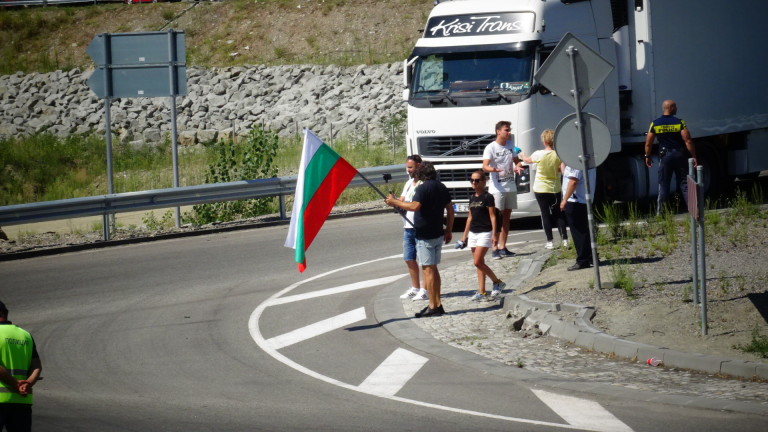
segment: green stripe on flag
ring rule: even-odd
[[[323,143],[315,152],[305,170],[304,175],[304,183],[302,207],[300,211],[296,226],[295,253],[295,259],[297,263],[303,262],[305,255],[305,225],[304,221],[306,208],[317,190],[340,157],[333,149]]]

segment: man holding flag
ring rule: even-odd
[[[417,243],[417,256],[422,269],[425,289],[429,292],[429,305],[414,315],[418,318],[443,315],[445,311],[440,301],[441,287],[441,279],[437,266],[440,262],[442,244],[451,242],[454,219],[454,212],[448,188],[437,180],[437,174],[433,164],[424,161],[419,167],[417,171],[418,178],[424,182],[416,189],[412,202],[405,202],[396,198],[391,193],[385,200],[386,204],[408,211],[414,211],[414,226]],[[443,226],[443,216],[445,212],[446,218],[445,230]]]
[[[295,249],[295,257],[300,273],[306,269],[306,262],[305,253],[330,213],[337,199],[358,171],[309,130],[305,129],[304,142],[289,230],[285,246]]]

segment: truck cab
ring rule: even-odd
[[[540,148],[540,133],[546,129],[554,129],[560,120],[573,110],[534,81],[533,75],[566,31],[571,32],[598,51],[608,51],[609,60],[615,59],[615,51],[611,42],[612,27],[598,28],[593,2],[575,2],[566,6],[561,1],[523,0],[512,1],[494,0],[442,2],[434,8],[419,39],[405,64],[405,98],[408,103],[407,146],[409,154],[418,154],[435,164],[442,182],[451,190],[457,213],[464,213],[471,190],[468,180],[471,172],[482,167],[482,154],[486,145],[495,139],[494,125],[502,119],[512,122],[512,142],[527,155]],[[585,110],[605,119],[606,105],[618,112],[618,94],[608,98],[602,90],[590,100]],[[517,215],[534,215],[539,213],[533,193],[519,193]],[[608,125],[617,146],[621,146],[617,121]],[[608,80],[614,85],[617,81],[615,74]],[[558,32],[547,32],[551,26],[555,26]]]

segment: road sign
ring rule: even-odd
[[[534,75],[535,79],[563,100],[573,107],[580,110],[589,100],[606,79],[614,67],[603,57],[570,33],[567,33],[561,40],[541,67]],[[578,107],[576,103],[576,96],[572,94],[573,82],[571,60],[568,52],[569,48],[577,52],[575,59],[576,87],[581,92]]]
[[[108,33],[96,35],[89,44],[86,50],[87,54],[92,58],[97,65],[134,65],[160,63],[166,64],[170,61],[185,61],[185,33],[181,31],[162,31],[160,32]],[[169,34],[173,36],[169,42]]]
[[[591,169],[603,163],[610,152],[611,142],[611,135],[605,123],[598,117],[590,113],[581,113],[584,125],[584,134],[586,146],[587,162],[587,169]],[[569,166],[579,169],[583,166],[580,157],[584,153],[581,144],[580,133],[576,124],[576,113],[568,115],[561,120],[555,129],[554,139],[556,152],[559,158]]]
[[[108,193],[113,193],[113,176],[112,172],[110,103],[113,98],[148,97],[171,97],[172,152],[174,175],[174,187],[178,187],[176,112],[175,97],[187,95],[185,57],[185,32],[170,29],[164,32],[106,33],[97,35],[89,44],[86,51],[98,66],[88,80],[88,84],[92,91],[105,102],[105,128],[107,151]],[[111,222],[107,214],[104,214],[104,239],[109,240]],[[176,208],[176,228],[180,226],[179,208]]]
[[[187,94],[186,81],[186,68],[182,66],[173,67],[173,72],[169,72],[169,66],[151,66],[139,68],[131,66],[116,66],[114,67],[100,67],[96,69],[88,80],[88,84],[92,91],[100,98],[162,97],[173,96],[182,96]],[[176,77],[172,84],[169,73],[175,73]],[[109,79],[110,87],[106,86]]]
[[[97,68],[88,80],[88,85],[99,98],[186,96],[185,36],[183,31],[170,30],[165,32],[107,33],[96,35],[85,50],[97,64]]]

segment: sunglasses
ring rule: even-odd
[[[485,179],[470,179],[470,182],[473,183],[478,183],[485,182]]]

